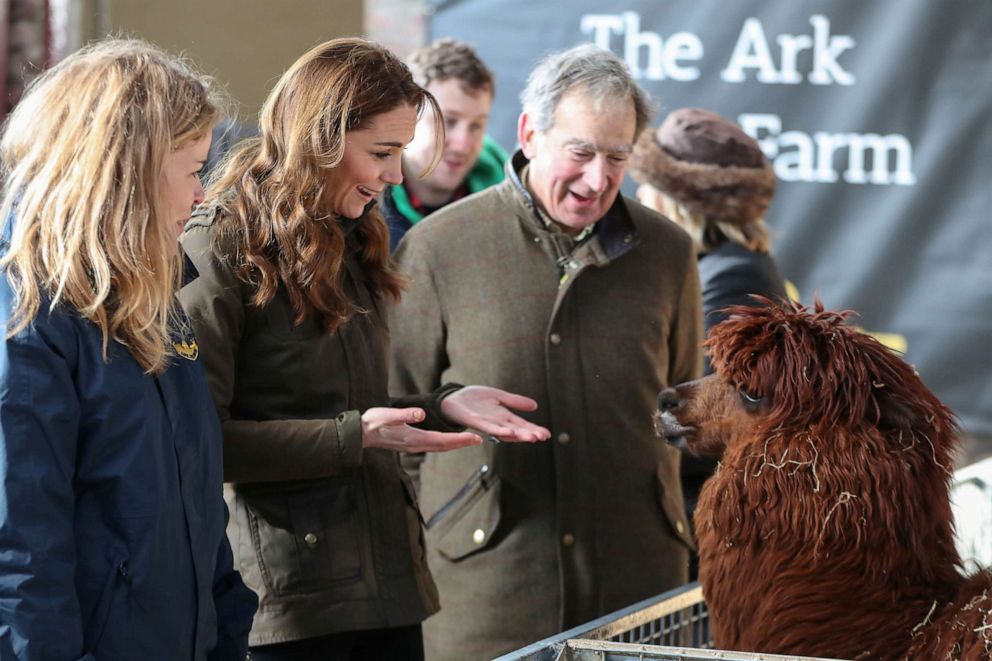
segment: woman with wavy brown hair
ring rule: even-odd
[[[426,566],[415,491],[398,463],[398,452],[444,451],[482,442],[480,433],[508,441],[546,440],[549,432],[518,417],[509,409],[532,410],[534,401],[490,387],[447,385],[432,394],[390,404],[387,392],[386,304],[400,295],[404,279],[389,266],[388,230],[374,202],[385,187],[402,181],[400,155],[413,136],[419,113],[431,111],[443,136],[440,114],[433,98],[415,83],[405,65],[382,47],[360,39],[339,39],[322,44],[302,56],[279,80],[262,109],[260,135],[232,153],[208,192],[208,201],[184,233],[183,246],[200,273],[180,294],[198,335],[224,432],[227,497],[234,517],[229,528],[238,568],[261,599],[251,638],[253,659],[422,659],[420,622],[438,609],[437,592]]]
[[[0,253],[0,319],[5,331],[0,347],[0,659],[244,659],[256,600],[233,570],[222,491],[221,433],[190,327],[176,301],[183,263],[176,239],[204,192],[198,178],[219,112],[209,84],[182,63],[141,42],[110,40],[77,52],[37,79],[8,120],[0,147],[4,180]]]

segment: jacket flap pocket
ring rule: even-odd
[[[489,546],[500,522],[500,503],[501,483],[496,476],[491,479],[479,481],[477,487],[454,512],[428,532],[428,538],[442,556],[453,561],[461,560]]]
[[[419,521],[421,525],[425,524],[424,519],[419,507],[418,497],[414,486],[412,480],[406,472],[400,469],[400,477],[408,505],[416,512]]]
[[[674,456],[658,464],[656,472],[658,495],[661,506],[673,534],[692,550],[696,549],[686,513],[679,477],[680,457]],[[679,455],[680,451],[675,448],[670,448],[672,453]]]

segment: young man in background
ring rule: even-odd
[[[428,176],[420,177],[434,158],[436,137],[431,117],[422,118],[417,127],[415,137],[404,153],[402,163],[404,183],[387,188],[381,199],[381,209],[388,222],[390,231],[390,247],[393,252],[407,231],[424,217],[449,203],[498,183],[504,179],[503,165],[508,154],[485,133],[494,96],[493,75],[468,44],[445,38],[438,40],[413,52],[407,61],[416,81],[436,98],[444,117],[445,132],[443,154],[435,169]]]

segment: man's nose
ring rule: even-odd
[[[469,151],[470,137],[470,132],[466,126],[455,125],[446,131],[446,142],[449,149],[460,152],[465,152]]]
[[[599,156],[597,156],[590,161],[586,166],[584,174],[584,180],[587,186],[595,192],[600,193],[606,189],[607,175],[605,159]]]

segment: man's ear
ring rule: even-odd
[[[537,133],[535,129],[533,120],[525,110],[520,115],[518,119],[518,142],[524,155],[527,159],[532,160],[536,152],[534,143]]]

